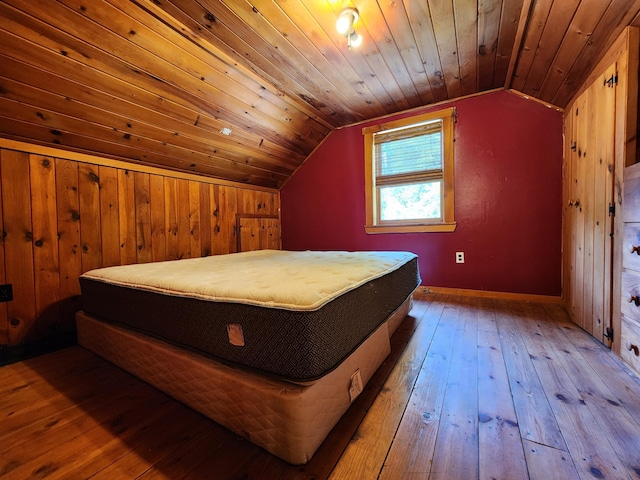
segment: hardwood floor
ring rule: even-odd
[[[10,479],[46,478],[139,479],[466,479],[640,479],[640,382],[605,348],[569,321],[559,305],[420,293],[413,310],[392,339],[392,353],[307,466],[291,466],[238,437],[158,391],[78,346],[0,368],[0,477]]]

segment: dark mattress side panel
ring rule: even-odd
[[[84,311],[95,318],[132,328],[184,347],[230,362],[288,379],[302,381],[319,378],[335,368],[405,301],[420,283],[417,257],[392,272],[365,284],[336,298],[317,311],[301,312],[225,302],[218,302],[174,296],[117,286],[85,278],[80,279]],[[242,328],[245,346],[230,345],[226,324],[239,324]]]

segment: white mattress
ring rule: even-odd
[[[342,252],[261,250],[234,254],[161,262],[110,267],[87,272],[82,277],[98,280],[116,285],[173,295],[216,301],[229,302],[300,311],[314,311],[337,297],[362,285],[397,269],[417,256],[410,252]]]

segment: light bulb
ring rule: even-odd
[[[346,15],[340,15],[336,23],[336,28],[337,30],[340,34],[344,35],[348,32],[351,27],[351,17]]]
[[[357,21],[359,17],[358,9],[353,8],[349,7],[344,9],[340,12],[339,16],[336,22],[336,28],[339,33],[346,36],[349,31]]]
[[[363,38],[361,34],[357,34],[354,29],[354,31],[350,34],[349,38],[350,42],[349,41],[350,47],[358,48],[362,43]]]

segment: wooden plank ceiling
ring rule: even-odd
[[[510,88],[563,108],[624,27],[638,24],[639,0],[340,0],[150,0],[9,0],[0,2],[0,136],[235,181],[278,189],[332,129],[420,106],[496,88]],[[339,12],[346,6],[357,7],[361,16],[356,26],[364,41],[359,48],[348,49],[346,39],[334,28]],[[220,132],[230,128],[230,136]]]

